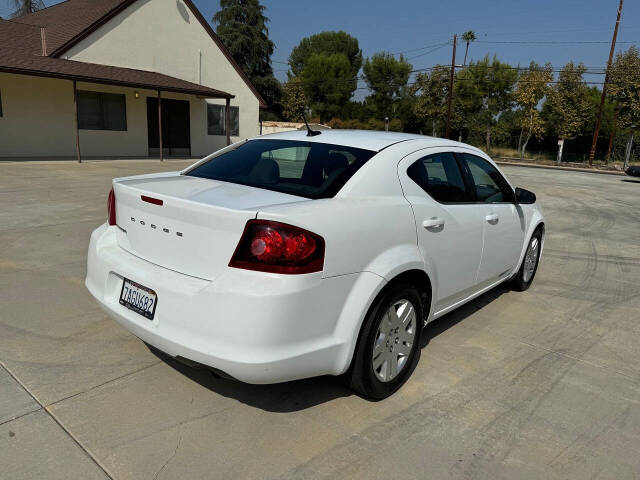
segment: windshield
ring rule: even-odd
[[[333,197],[356,171],[374,155],[375,151],[335,145],[311,142],[283,140],[265,140],[248,141],[235,149],[216,157],[189,171],[186,175],[246,185],[314,199]]]

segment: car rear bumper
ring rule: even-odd
[[[118,246],[115,228],[104,224],[92,233],[88,254],[86,286],[105,311],[119,323],[139,338],[171,356],[185,358],[217,369],[239,380],[250,383],[273,383],[326,374],[341,374],[348,368],[360,322],[369,301],[380,283],[380,277],[368,272],[325,278],[319,273],[303,275],[280,275],[229,268],[211,281],[188,276],[151,263],[129,253]],[[124,277],[155,290],[158,296],[154,320],[149,320],[118,303]]]

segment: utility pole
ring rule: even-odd
[[[602,113],[606,96],[606,89],[614,53],[617,36],[624,0],[620,0],[617,15],[611,46],[609,57],[605,74],[604,84],[602,89],[601,100],[598,112],[592,145],[589,158],[589,166],[593,165],[601,121]]]
[[[448,97],[448,111],[446,125],[446,131],[445,138],[449,139],[450,131],[450,127],[452,112],[453,88],[454,84],[455,64],[456,50],[457,36],[458,35],[454,34],[453,41],[453,47],[450,77]]]

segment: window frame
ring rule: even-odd
[[[465,181],[471,189],[472,194],[475,199],[475,204],[484,204],[488,205],[495,204],[515,204],[515,192],[511,185],[497,168],[493,164],[477,154],[464,151],[455,152],[464,176],[466,177]],[[464,155],[468,155],[478,159],[486,165],[495,170],[501,180],[500,182],[496,182],[504,194],[508,194],[509,199],[504,201],[496,202],[488,202],[478,200],[475,181],[469,167]],[[499,183],[503,183],[502,187]]]
[[[226,136],[227,132],[226,117],[226,105],[222,105],[213,103],[207,103],[207,135],[212,136]],[[209,127],[209,123],[210,107],[220,109],[221,115],[220,119],[222,126],[221,133],[211,133]],[[230,106],[230,120],[235,109],[237,112],[237,131],[235,130],[230,132],[230,136],[236,137],[240,136],[240,106]]]
[[[0,118],[4,117],[3,116],[3,112],[2,97],[2,92],[0,88]]]
[[[77,120],[78,130],[99,131],[105,131],[124,132],[128,131],[127,107],[126,94],[120,93],[105,92],[88,90],[77,90],[77,101],[78,99]],[[82,94],[88,94],[98,95],[101,112],[101,128],[93,128],[83,127],[81,123],[80,103],[79,98]],[[104,100],[102,99],[106,96],[117,97],[121,97],[124,107],[123,111],[124,117],[123,128],[107,128],[107,124],[105,121]]]
[[[406,167],[406,172],[407,178],[419,187],[429,198],[442,205],[464,205],[475,204],[477,200],[476,194],[474,186],[470,185],[464,168],[457,152],[450,150],[442,150],[444,151],[430,153],[419,158]],[[434,197],[412,178],[409,174],[409,169],[418,162],[421,162],[425,159],[437,155],[442,154],[451,154],[455,161],[465,187],[465,191],[469,199],[468,201],[446,202],[439,200]]]

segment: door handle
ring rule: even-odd
[[[499,216],[498,215],[494,213],[489,213],[485,218],[486,221],[491,224],[497,224],[499,220]]]
[[[444,226],[444,222],[445,223],[443,219],[438,217],[433,217],[431,218],[423,221],[423,224],[422,224],[425,229],[435,228]]]

